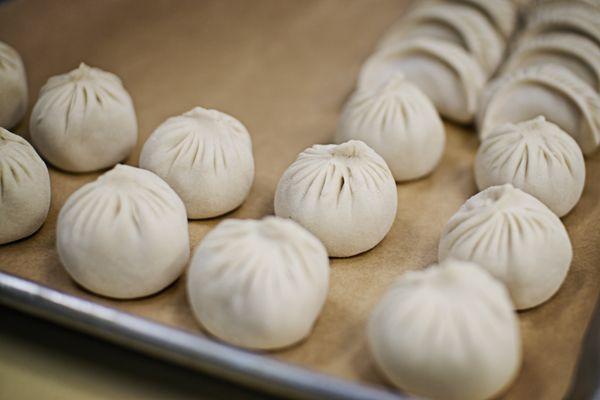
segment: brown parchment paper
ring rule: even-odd
[[[128,163],[136,166],[141,145],[154,128],[167,118],[200,105],[225,111],[242,120],[252,135],[256,165],[256,179],[246,203],[225,217],[258,218],[273,213],[273,195],[279,177],[300,151],[312,144],[330,142],[341,106],[353,87],[362,62],[370,53],[378,36],[403,13],[405,0],[326,0],[118,1],[114,0],[58,1],[12,1],[0,6],[0,38],[20,51],[27,69],[31,108],[43,83],[52,75],[69,71],[82,61],[118,74],[131,94],[138,115],[140,139]],[[364,332],[369,312],[394,278],[408,270],[422,268],[436,260],[438,238],[445,222],[476,189],[471,166],[478,143],[473,130],[447,124],[447,148],[440,167],[428,178],[398,186],[398,214],[391,232],[381,244],[368,253],[348,259],[334,259],[331,263],[331,286],[328,300],[311,336],[301,344],[269,356],[327,374],[377,386],[386,386],[377,373],[365,347]],[[560,399],[568,388],[582,339],[600,288],[600,156],[586,160],[587,181],[582,199],[574,211],[564,219],[574,246],[574,261],[563,287],[549,303],[519,314],[525,357],[520,375],[504,397],[511,399]],[[59,264],[54,244],[57,213],[67,197],[84,183],[94,180],[99,174],[70,175],[51,168],[52,205],[48,219],[40,231],[28,239],[0,247],[0,269],[94,301],[201,334],[188,309],[182,279],[154,297],[132,301],[111,301],[86,292],[73,283]],[[191,245],[195,246],[222,218],[189,223]],[[26,121],[15,130],[27,137]]]

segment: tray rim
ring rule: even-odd
[[[407,400],[411,398],[401,393],[396,393],[339,378],[273,359],[268,356],[233,347],[183,330],[56,290],[31,280],[29,280],[0,270],[0,303],[26,313],[154,357],[274,395],[301,399],[398,400]]]

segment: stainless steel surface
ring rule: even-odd
[[[0,271],[0,303],[87,333],[166,360],[211,374],[257,389],[263,390],[273,394],[304,399],[347,399],[400,400],[408,397],[342,380],[283,363],[267,357],[237,349],[173,328],[138,317],[73,296],[62,293],[36,283]]]

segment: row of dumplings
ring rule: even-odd
[[[403,275],[384,296],[370,318],[368,333],[369,348],[380,370],[395,385],[414,394],[431,398],[482,399],[492,397],[507,387],[517,374],[521,361],[520,335],[513,309],[527,309],[543,303],[558,291],[566,276],[572,260],[572,245],[561,219],[579,202],[585,183],[584,155],[591,156],[600,144],[598,81],[600,4],[593,1],[546,1],[534,5],[526,16],[524,28],[498,76],[485,89],[482,85],[490,75],[478,73],[474,65],[486,65],[473,49],[464,31],[468,29],[450,21],[457,3],[485,11],[479,2],[421,2],[383,38],[383,45],[365,62],[356,93],[346,105],[339,127],[345,138],[359,138],[379,149],[391,168],[406,156],[403,152],[408,145],[412,167],[423,166],[420,177],[433,169],[444,145],[432,145],[440,133],[434,111],[421,99],[429,97],[441,115],[458,122],[477,122],[481,143],[474,166],[476,182],[481,192],[469,199],[449,221],[441,235],[438,257],[440,265]],[[452,89],[458,97],[453,103],[454,111],[447,107]],[[462,69],[451,63],[448,53],[452,47],[454,62],[461,59]],[[448,44],[460,36],[461,51]],[[407,180],[400,174],[409,168],[393,172],[397,180]],[[465,57],[465,50],[475,56],[477,64]],[[429,146],[411,147],[429,139]],[[485,2],[510,7],[510,2]],[[482,33],[478,39],[494,44]],[[409,90],[416,93],[401,99]],[[394,102],[398,116],[392,111]]]
[[[497,78],[492,81],[481,94],[477,122],[481,144],[475,166],[476,181],[480,190],[497,183],[511,183],[541,200],[560,217],[569,213],[580,199],[585,183],[585,170],[584,155],[592,157],[600,145],[600,32],[597,22],[600,18],[600,4],[593,1],[544,1],[534,5],[525,16],[525,24]]]
[[[0,106],[1,123],[0,134],[0,162],[2,166],[2,205],[0,213],[3,222],[0,228],[0,244],[11,242],[29,236],[40,228],[46,218],[50,204],[50,181],[47,168],[38,153],[51,164],[64,171],[80,173],[106,169],[127,158],[138,141],[137,122],[132,100],[118,77],[111,73],[82,64],[73,71],[50,78],[41,90],[31,114],[29,130],[32,144],[5,129],[14,125],[22,118],[27,105],[27,87],[22,61],[17,52],[7,45],[0,43],[3,56],[0,61],[0,95],[6,95]],[[140,166],[157,174],[171,185],[184,202],[188,219],[215,217],[230,211],[240,205],[248,194],[254,175],[254,167],[251,140],[246,128],[234,118],[218,111],[197,107],[179,116],[170,118],[157,128],[145,144],[140,159]],[[14,87],[20,88],[18,97],[14,92]]]
[[[381,241],[394,223],[397,206],[396,182],[424,177],[435,168],[443,151],[446,136],[438,113],[457,122],[471,122],[478,106],[478,93],[501,61],[493,45],[478,45],[477,39],[495,37],[503,50],[514,25],[514,7],[507,1],[464,1],[428,1],[412,10],[408,22],[397,25],[388,36],[403,38],[367,62],[356,91],[341,114],[335,145],[313,145],[300,154],[279,180],[275,198],[275,216],[259,220],[225,220],[205,236],[191,259],[187,282],[188,296],[195,316],[207,331],[227,342],[252,349],[274,349],[292,345],[308,335],[325,301],[329,284],[329,256],[347,257],[369,250]],[[377,365],[391,382],[413,393],[435,398],[488,398],[506,387],[518,372],[521,356],[519,329],[513,309],[531,308],[545,301],[558,290],[569,268],[573,252],[566,230],[556,215],[537,198],[513,186],[495,184],[467,201],[446,225],[439,246],[440,265],[403,275],[375,308],[368,327],[369,344]],[[169,119],[152,134],[141,151],[140,168],[118,165],[71,195],[59,213],[56,244],[62,264],[75,280],[93,292],[116,298],[132,298],[154,294],[181,276],[189,257],[188,218],[203,218],[223,214],[244,202],[254,175],[250,136],[240,122],[220,112],[196,108],[181,116]],[[84,65],[71,73],[51,79],[42,90],[31,117],[30,129],[33,143],[42,156],[61,169],[80,172],[108,168],[126,157],[138,138],[132,102],[116,76]],[[26,220],[33,213],[27,208],[35,198],[48,199],[36,220],[41,225],[47,213],[50,194],[47,167],[27,142],[3,129],[1,135],[2,187],[13,199],[0,207],[1,217]],[[556,166],[578,169],[577,158],[564,157],[565,149],[559,146],[551,150],[563,157]],[[526,122],[542,132],[540,140],[546,140],[548,122],[540,118]],[[123,131],[107,148],[101,137]],[[460,28],[459,40],[447,36]],[[15,229],[3,224],[1,234]],[[471,21],[467,29],[457,20]]]
[[[366,61],[359,78],[359,87],[377,87],[399,72],[420,89],[433,103],[442,116],[455,122],[466,124],[472,122],[477,110],[479,93],[487,81],[497,69],[501,61],[509,38],[515,27],[517,11],[513,3],[506,0],[452,0],[446,1],[429,0],[415,2],[404,17],[391,27],[380,41],[374,54]]]

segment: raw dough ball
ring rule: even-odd
[[[543,116],[532,120],[519,123],[502,125],[492,131],[483,141],[478,151],[475,163],[475,175],[478,188],[482,190],[488,187],[508,183],[534,196],[545,204],[559,217],[567,214],[577,203],[581,196],[585,181],[585,167],[583,155],[576,142],[556,125],[546,121]]]
[[[259,221],[227,219],[206,235],[196,250],[189,269],[187,285],[189,300],[195,317],[214,336],[238,346],[255,349],[274,349],[291,345],[305,338],[310,332],[321,310],[327,296],[329,277],[329,262],[325,248],[318,239],[293,221],[272,217],[267,217]]]
[[[0,127],[10,128],[16,125],[22,119],[26,112],[28,99],[26,75],[23,63],[21,58],[17,51],[8,45],[0,41]]]
[[[192,219],[214,217],[233,210],[245,200],[251,187],[254,176],[254,167],[251,138],[246,129],[238,120],[222,112],[197,107],[179,116],[170,118],[157,128],[144,145],[140,157],[140,167],[152,171],[164,179],[178,194],[186,206],[188,218]]]
[[[449,221],[444,230],[439,245],[439,259],[443,260],[449,257],[471,261],[478,263],[506,285],[518,310],[534,307],[544,302],[557,292],[567,274],[572,258],[572,248],[566,229],[556,215],[536,198],[507,184],[502,186],[493,186],[470,198]]]
[[[57,167],[70,172],[89,172],[113,166],[127,157],[137,142],[137,125],[135,113],[131,98],[116,75],[82,64],[78,68],[66,74],[51,77],[40,91],[40,96],[33,109],[30,124],[31,138],[34,145],[44,158]]]
[[[519,45],[506,61],[501,69],[504,74],[530,66],[548,64],[556,64],[564,66],[596,90],[600,92],[600,47],[590,39],[574,33],[554,33],[543,35],[526,40]]]
[[[89,290],[108,297],[128,299],[154,294],[172,283],[183,271],[189,256],[189,242],[187,220],[183,203],[174,191],[161,179],[149,171],[119,164],[96,180],[83,186],[70,196],[60,211],[57,226],[57,247],[60,260],[73,279]]]
[[[331,257],[349,257],[371,249],[383,239],[390,229],[394,221],[397,208],[397,193],[394,179],[384,160],[374,151],[361,141],[352,140],[339,145],[315,145],[303,151],[289,168],[285,171],[278,184],[275,196],[275,214],[280,217],[289,218],[299,223],[318,237],[323,243]]]
[[[443,153],[445,142],[444,128],[438,113],[429,99],[415,86],[399,75],[377,88],[359,88],[346,105],[341,116],[335,140],[339,143],[353,139],[362,140],[384,158],[397,182],[419,178],[431,172],[437,165]]]
[[[377,87],[399,72],[403,73],[407,79],[421,89],[434,104],[441,115],[451,120],[461,123],[469,123],[473,120],[478,104],[478,96],[486,81],[485,73],[473,57],[458,45],[429,38],[412,38],[383,48],[371,56],[366,62],[362,69],[359,80],[359,87]]]
[[[13,134],[5,129],[0,128],[0,244],[5,244],[29,236],[38,230],[47,218],[51,198],[50,181],[47,167],[29,143],[18,135]]]
[[[485,139],[495,127],[508,122],[515,123],[532,119],[540,115],[557,125],[576,140],[585,155],[592,155],[600,145],[600,95],[587,84],[565,67],[554,64],[536,65],[515,71],[494,81],[487,86],[480,99],[480,108],[478,112],[479,139]]]
[[[487,75],[491,75],[496,69],[501,60],[505,45],[504,40],[485,16],[468,5],[455,2],[451,2],[428,6],[417,7],[404,18],[398,21],[384,36],[380,43],[380,47],[392,46],[408,38],[419,37],[426,37],[436,40],[449,42],[458,45],[474,57]]]
[[[435,399],[480,400],[491,398],[508,386],[517,374],[521,360],[521,346],[518,322],[509,297],[504,286],[475,264],[454,260],[447,260],[438,266],[434,265],[424,270],[409,272],[399,278],[374,309],[369,322],[367,336],[370,350],[379,368],[392,383],[415,395]]]

